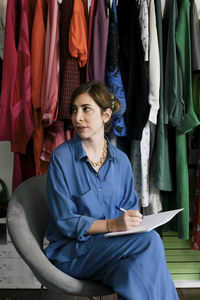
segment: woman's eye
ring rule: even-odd
[[[88,107],[84,107],[83,111],[84,109],[84,112],[86,112],[90,111],[90,108]]]
[[[77,109],[76,108],[72,108],[71,110],[71,114],[78,112],[77,111]]]

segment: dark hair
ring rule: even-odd
[[[70,111],[70,115],[72,111],[72,107],[75,100],[78,96],[84,93],[88,93],[101,109],[103,113],[108,107],[112,110],[113,115],[118,112],[121,108],[121,104],[117,98],[111,93],[106,85],[98,81],[92,81],[85,83],[84,83],[74,89],[71,96]],[[111,126],[112,120],[110,119],[105,125],[105,130],[107,131],[109,130]]]

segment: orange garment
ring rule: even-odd
[[[68,43],[69,49],[70,54],[75,58],[78,58],[80,67],[84,67],[86,65],[87,59],[87,24],[86,20],[85,13],[84,5],[82,0],[74,0],[73,10],[73,14],[70,22],[69,35],[69,39]]]
[[[45,42],[46,28],[48,5],[47,7],[48,0],[37,0],[32,33],[31,50],[31,91],[32,95],[33,115],[34,128],[33,137],[33,145],[35,165],[35,171],[36,175],[46,173],[49,165],[45,163],[40,160],[40,154],[42,149],[44,137],[44,130],[42,125],[41,108],[41,90],[43,69],[44,53]]]

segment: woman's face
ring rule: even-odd
[[[75,98],[74,102],[72,106],[72,116],[71,114],[72,123],[75,129],[79,136],[83,139],[91,138],[98,135],[104,135],[104,125],[110,118],[112,113],[110,109],[106,109],[105,113],[104,111],[103,113],[101,109],[93,99],[88,93],[84,93]]]

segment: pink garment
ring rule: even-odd
[[[70,129],[67,129],[65,132],[64,125],[65,125],[64,121],[57,120],[57,121],[52,124],[47,130],[45,135],[43,147],[41,152],[40,159],[46,162],[49,162],[51,155],[54,149],[67,140],[68,140],[71,138]]]
[[[59,61],[59,7],[58,1],[49,1],[48,5],[47,28],[46,32],[45,49],[44,61],[43,76],[42,84],[41,101],[41,109],[43,124],[46,127],[50,126],[57,119],[58,109],[58,98],[59,76],[59,68],[60,70]]]
[[[106,15],[105,1],[103,0],[97,0],[99,1],[94,1],[93,24],[91,25],[93,26],[92,31],[92,36],[90,37],[91,41],[90,52],[88,64],[88,68],[89,80],[97,80],[106,83],[106,65],[107,49],[108,39],[109,19]]]
[[[3,67],[2,82],[2,90],[0,106],[1,123],[0,126],[0,141],[11,141],[11,151],[25,154],[26,152],[27,145],[33,133],[33,123],[31,99],[30,78],[30,38],[35,6],[35,0],[25,1],[27,0],[8,0],[7,9],[5,34],[4,49]]]

